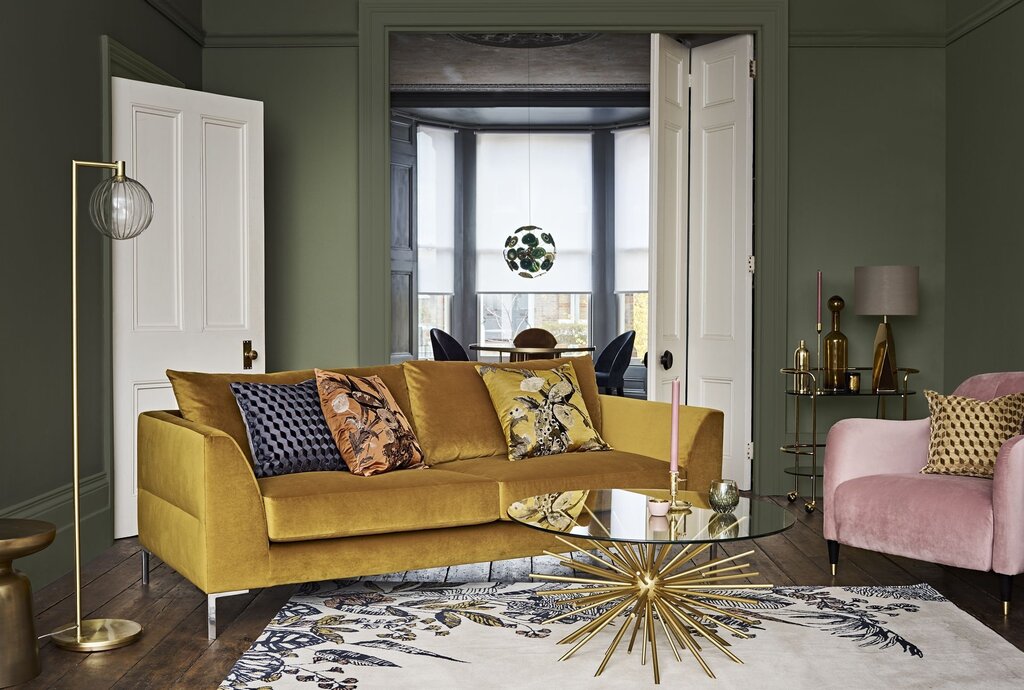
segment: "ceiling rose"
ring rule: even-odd
[[[450,33],[452,37],[470,43],[493,47],[516,48],[539,48],[569,45],[586,41],[596,37],[598,33]]]

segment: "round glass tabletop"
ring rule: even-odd
[[[762,537],[786,530],[794,524],[794,515],[782,507],[765,500],[741,497],[733,513],[718,514],[708,506],[706,494],[682,491],[678,495],[679,501],[688,501],[692,506],[683,512],[673,512],[663,517],[652,516],[648,511],[648,498],[668,499],[669,491],[656,489],[602,489],[598,490],[574,490],[527,497],[509,505],[508,514],[512,520],[532,528],[551,533],[604,541],[661,544],[715,543]]]

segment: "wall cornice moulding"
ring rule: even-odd
[[[791,32],[789,40],[790,47],[867,47],[940,48],[945,46],[947,42],[945,36],[940,34],[894,34],[863,32]]]
[[[204,41],[204,48],[283,48],[306,47],[358,47],[359,43],[358,34],[207,34]]]
[[[1022,0],[993,0],[992,2],[974,12],[958,24],[950,29],[946,37],[946,45],[951,44],[1017,4]]]
[[[164,16],[201,47],[204,46],[204,42],[205,34],[201,26],[194,24],[176,5],[172,0],[146,0],[148,4]]]

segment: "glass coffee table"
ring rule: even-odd
[[[749,636],[721,619],[726,618],[751,625],[759,622],[726,606],[730,604],[755,604],[754,600],[727,593],[731,590],[772,588],[770,584],[736,583],[759,573],[746,571],[748,564],[736,562],[754,551],[718,558],[717,544],[766,536],[788,530],[796,520],[788,510],[765,500],[741,498],[732,513],[720,514],[708,507],[707,496],[693,492],[678,493],[691,507],[658,518],[649,514],[648,498],[668,499],[668,490],[607,489],[569,491],[526,497],[508,507],[509,517],[522,525],[553,534],[571,550],[589,556],[587,561],[574,560],[568,555],[544,551],[587,577],[530,574],[533,579],[568,583],[578,586],[540,591],[541,595],[570,595],[574,610],[549,620],[553,622],[591,609],[600,614],[558,642],[573,645],[560,659],[566,661],[620,616],[627,616],[611,640],[595,676],[603,672],[628,630],[632,630],[626,652],[631,653],[640,636],[641,663],[645,665],[649,645],[655,683],[661,683],[656,630],[660,627],[675,658],[681,662],[680,651],[691,653],[709,677],[715,677],[702,654],[701,642],[706,641],[734,662],[742,663],[714,628],[720,628],[743,639]],[[710,559],[699,564],[694,560],[708,550]]]

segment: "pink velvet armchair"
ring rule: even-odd
[[[995,572],[999,576],[1004,615],[1008,613],[1013,576],[1024,571],[1024,436],[1018,435],[1005,442],[998,455],[994,479],[928,474],[918,472],[928,463],[929,419],[900,421],[865,419],[846,419],[835,424],[827,434],[823,497],[824,533],[833,574],[837,567],[840,544],[962,568]],[[1024,390],[1024,372],[979,374],[963,382],[953,393],[985,401]]]

